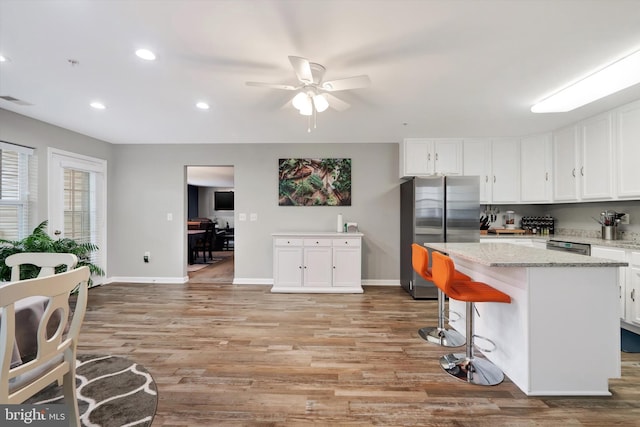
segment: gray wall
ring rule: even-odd
[[[258,283],[272,278],[272,233],[278,231],[334,231],[337,214],[341,212],[346,220],[358,222],[361,231],[365,233],[363,253],[363,279],[398,282],[399,273],[399,213],[398,146],[394,143],[384,144],[265,144],[173,145],[114,145],[114,174],[110,182],[116,196],[111,201],[110,215],[117,232],[110,233],[111,275],[118,277],[181,277],[186,275],[186,238],[184,233],[186,217],[186,191],[185,176],[186,166],[233,165],[235,174],[235,276],[237,280]],[[278,207],[278,159],[286,157],[347,157],[352,159],[352,207]],[[257,221],[238,221],[239,213],[257,214]],[[151,263],[143,264],[142,258],[145,251],[151,251]],[[172,214],[173,220],[167,220],[167,214]]]
[[[343,213],[345,220],[358,222],[365,235],[363,253],[363,278],[367,280],[398,283],[399,277],[399,212],[398,147],[396,143],[380,144],[304,144],[140,145],[114,145],[7,111],[0,108],[0,139],[36,148],[37,170],[37,204],[32,226],[47,218],[47,146],[108,160],[108,247],[107,260],[109,277],[150,279],[160,281],[186,277],[186,166],[235,165],[235,277],[260,282],[272,279],[272,259],[271,232],[292,230],[334,231],[337,213]],[[277,159],[286,157],[352,157],[352,207],[278,207]],[[238,213],[258,213],[258,221],[237,222]],[[151,263],[142,262],[145,250],[151,252]]]
[[[47,155],[47,148],[50,147],[75,153],[107,160],[108,165],[107,176],[111,176],[112,166],[112,144],[80,134],[8,111],[0,108],[0,140],[35,148],[34,156],[37,167],[36,198],[35,214],[31,218],[31,229],[48,217],[48,192],[47,184],[48,178]]]

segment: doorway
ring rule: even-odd
[[[234,205],[235,194],[234,177],[234,166],[225,166],[212,165],[208,166],[186,166],[187,208],[187,232],[189,236],[187,267],[190,282],[196,281],[232,283],[234,275],[235,228]]]

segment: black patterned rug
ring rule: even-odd
[[[151,425],[156,411],[158,398],[156,385],[151,375],[140,365],[122,357],[103,355],[78,355],[76,369],[76,391],[81,421],[83,426],[115,427],[128,426],[145,427]],[[23,403],[30,404],[62,403],[62,388],[55,384]]]

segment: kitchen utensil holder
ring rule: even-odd
[[[607,240],[617,240],[617,226],[604,226],[604,225],[600,228],[602,228],[602,239]]]

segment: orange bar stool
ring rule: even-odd
[[[501,383],[504,378],[504,373],[491,362],[483,358],[475,358],[474,353],[474,325],[473,321],[476,302],[488,302],[511,303],[510,296],[482,282],[468,281],[456,281],[454,277],[455,267],[451,258],[438,252],[433,252],[433,273],[434,283],[443,289],[444,293],[453,299],[466,302],[466,354],[448,354],[440,358],[440,363],[443,369],[451,375],[466,382],[479,385],[495,385]],[[489,342],[495,346],[493,342],[484,337],[476,336]],[[492,351],[483,349],[483,351]]]
[[[438,288],[437,298],[438,304],[438,323],[436,327],[422,327],[418,332],[421,337],[425,340],[432,343],[447,347],[458,347],[464,345],[466,341],[464,337],[458,332],[452,329],[447,329],[444,324],[445,322],[445,295],[440,287],[436,285]],[[429,266],[429,252],[425,247],[415,243],[412,243],[412,264],[413,268],[423,279],[433,282],[432,274]],[[472,280],[469,276],[465,275],[461,272],[455,271],[454,276],[456,280]]]

